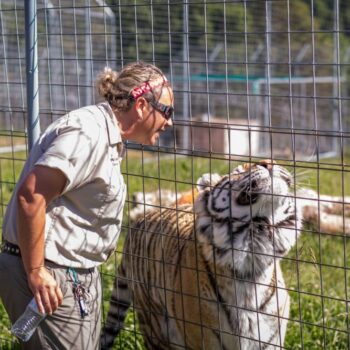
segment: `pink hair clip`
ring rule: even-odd
[[[133,89],[130,94],[134,99],[136,99],[141,96],[157,87],[164,85],[168,82],[166,77],[164,76],[163,76],[154,80],[148,81]]]

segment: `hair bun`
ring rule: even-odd
[[[118,73],[115,71],[114,71],[109,67],[105,67],[103,73],[102,72],[103,80],[107,82],[115,83],[118,77]]]
[[[105,98],[111,95],[119,75],[116,71],[114,71],[109,67],[105,67],[103,71],[99,76],[97,80],[97,87],[100,95],[104,97]]]

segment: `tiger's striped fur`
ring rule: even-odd
[[[283,346],[289,312],[289,297],[285,287],[279,260],[288,253],[295,243],[301,229],[301,212],[289,190],[292,180],[291,175],[282,167],[265,163],[261,165],[246,165],[236,168],[232,174],[223,177],[213,186],[202,188],[196,200],[195,206],[188,205],[162,210],[151,210],[128,235],[124,247],[123,257],[112,295],[110,308],[102,337],[102,348],[110,348],[116,335],[122,327],[124,318],[131,301],[136,312],[147,348],[152,349],[274,349]]]

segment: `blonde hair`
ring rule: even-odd
[[[102,97],[109,103],[112,108],[121,111],[125,111],[129,110],[134,100],[131,94],[133,90],[142,84],[165,76],[160,69],[153,65],[141,61],[126,65],[119,73],[107,67],[99,75],[96,82],[97,88],[100,95]],[[160,95],[163,86],[159,86],[143,94],[142,96],[149,100]]]

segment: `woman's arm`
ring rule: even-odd
[[[45,220],[46,209],[49,203],[61,194],[63,190],[67,180],[65,176],[60,170],[43,166],[35,166],[26,178],[20,187],[17,194],[18,208],[18,228],[19,242],[22,258],[28,281],[29,286],[33,293],[40,311],[50,314],[55,311],[62,302],[62,293],[60,288],[53,277],[44,266]]]

